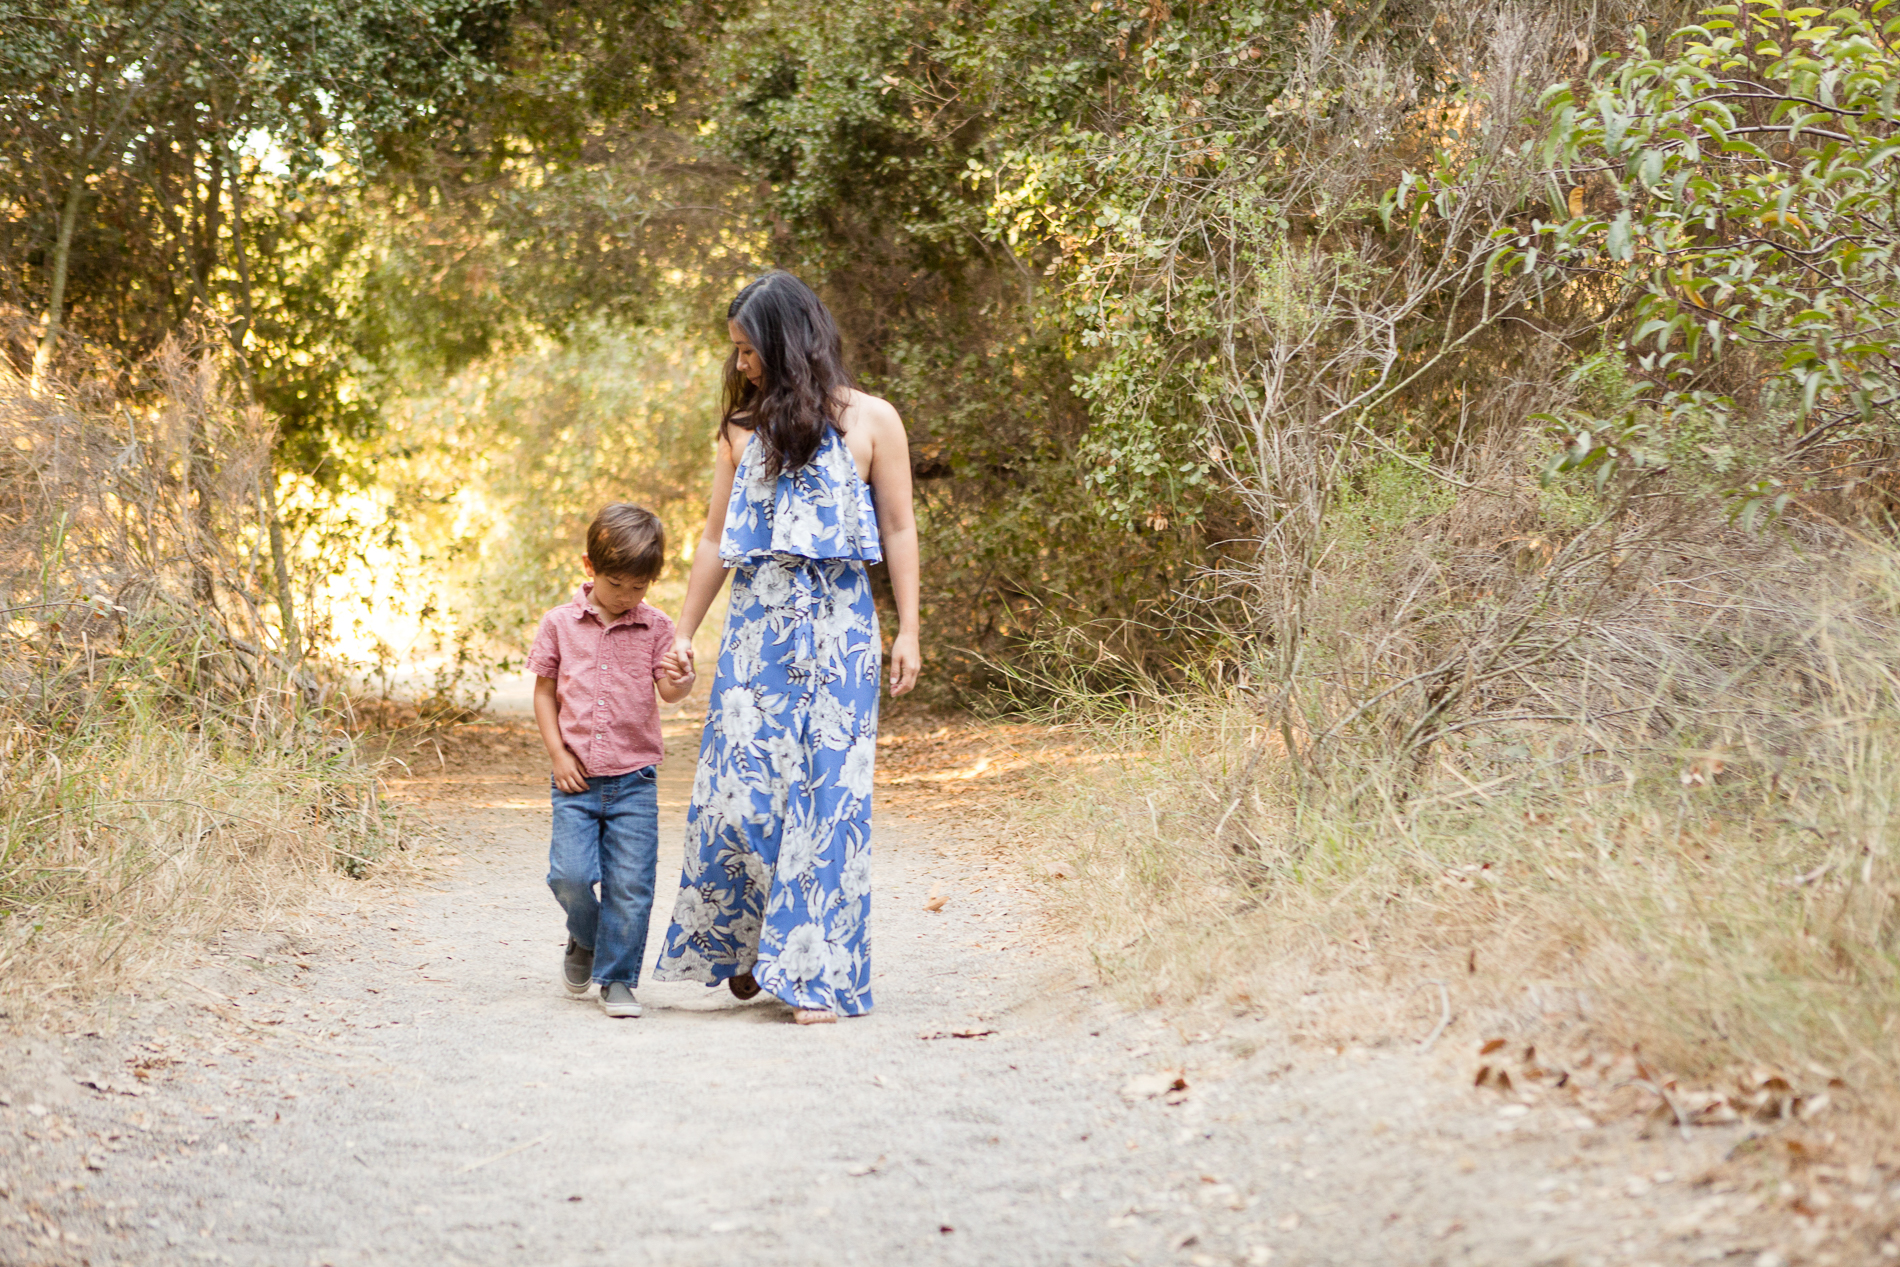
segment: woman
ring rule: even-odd
[[[735,577],[689,813],[685,868],[656,980],[726,981],[740,999],[765,989],[792,1006],[799,1024],[823,1023],[871,1010],[868,936],[871,792],[882,646],[866,566],[887,559],[900,625],[891,653],[891,694],[911,690],[919,671],[918,552],[906,434],[891,405],[850,387],[835,322],[814,293],[792,275],[774,270],[746,286],[728,307],[731,343],[710,506],[677,630],[674,658],[691,665],[692,639],[730,569]]]

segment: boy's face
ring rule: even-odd
[[[632,578],[627,576],[597,572],[590,558],[583,554],[583,564],[594,585],[591,594],[593,602],[611,618],[620,616],[643,601],[654,578]]]

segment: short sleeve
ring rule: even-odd
[[[657,681],[664,677],[663,659],[671,649],[675,636],[675,626],[669,617],[655,609],[651,625],[651,639],[652,677]]]
[[[543,617],[526,659],[525,668],[538,677],[557,678],[561,659],[558,638],[553,626],[557,613],[550,613]]]

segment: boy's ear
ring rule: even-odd
[[[581,557],[584,569],[587,575],[592,578],[596,575],[595,568],[589,555],[584,552]]]

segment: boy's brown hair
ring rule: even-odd
[[[602,509],[589,527],[586,539],[586,553],[596,572],[632,580],[649,580],[657,577],[663,569],[666,551],[665,530],[658,517],[645,508],[626,503],[613,503]]]

